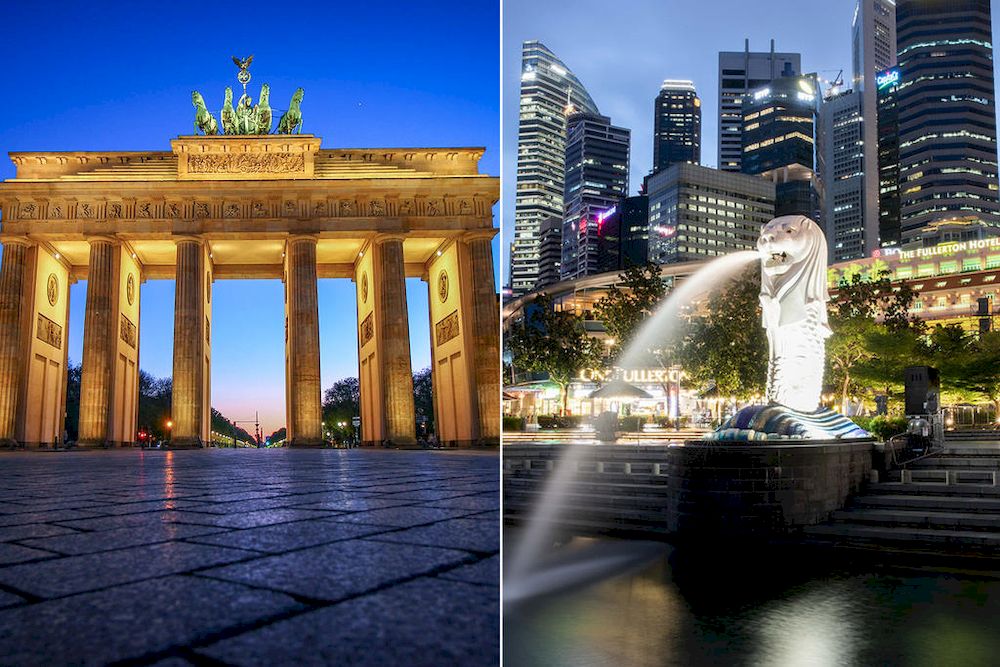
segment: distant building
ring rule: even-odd
[[[559,282],[562,247],[562,226],[563,222],[561,217],[551,217],[542,223],[539,232],[539,272],[536,286],[540,287]]]
[[[834,93],[823,101],[819,113],[817,137],[824,197],[821,217],[827,237],[830,261],[838,262],[867,256],[865,245],[865,196],[862,96],[859,91],[848,90],[840,93]]]
[[[598,254],[604,219],[608,211],[616,206],[627,191],[629,175],[630,130],[612,125],[609,117],[585,112],[571,112],[567,118],[563,228],[560,273],[562,280],[593,274],[598,271]]]
[[[674,163],[685,162],[699,165],[701,158],[701,102],[696,92],[693,82],[684,80],[665,80],[654,102],[653,171],[659,171]]]
[[[540,227],[548,218],[563,218],[566,120],[567,102],[580,112],[599,113],[596,105],[578,79],[548,48],[538,41],[525,41],[522,48],[520,107],[514,225],[514,237],[510,260],[509,286],[514,295],[532,290],[539,279],[540,245]]]
[[[897,55],[901,78],[898,87],[898,107],[900,172],[901,244],[933,245],[949,238],[965,241],[1000,234],[1000,202],[998,198],[996,118],[990,1],[986,0],[898,0],[896,13]]]
[[[819,184],[816,175],[815,130],[818,101],[818,88],[815,75],[783,76],[747,94],[743,99],[742,152],[742,173],[764,177],[775,184],[775,216],[799,214],[820,221],[819,200]]]
[[[862,167],[862,193],[863,253],[868,256],[880,243],[879,231],[881,223],[879,204],[881,188],[879,184],[878,151],[879,140],[877,114],[878,96],[877,73],[883,72],[896,65],[896,0],[857,0],[852,27],[853,90],[860,92]]]
[[[719,111],[718,134],[718,168],[723,171],[740,172],[742,160],[742,105],[744,96],[750,91],[766,85],[783,74],[794,75],[801,73],[800,53],[778,53],[774,51],[774,39],[769,52],[750,52],[748,39],[743,52],[719,52]]]
[[[775,185],[767,180],[754,176],[731,173],[692,164],[677,164],[646,178],[649,206],[649,259],[660,264],[705,259],[737,251],[755,248],[761,227],[774,217]]]
[[[876,74],[877,115],[878,177],[878,228],[879,244],[881,248],[898,247],[901,243],[901,222],[899,178],[900,168],[898,106],[898,90],[901,72],[897,66]]]
[[[622,248],[621,252],[623,268],[645,264],[648,260],[649,246],[649,199],[646,194],[624,198],[621,208],[623,212],[622,229]]]

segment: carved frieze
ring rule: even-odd
[[[123,214],[123,207],[122,203],[118,202],[110,202],[107,207],[107,217],[110,219],[118,219],[122,218]]]
[[[141,218],[148,219],[153,217],[153,212],[152,203],[148,202],[140,202],[137,206],[137,217]]]
[[[371,199],[368,204],[368,215],[371,217],[380,217],[385,215],[385,204],[383,200],[377,199]]]
[[[50,319],[39,313],[38,315],[36,331],[36,337],[40,340],[58,349],[62,348],[62,327],[58,324]]]
[[[240,217],[240,205],[235,202],[230,202],[225,204],[224,209],[224,217],[229,218],[235,218]]]
[[[303,154],[285,153],[251,153],[189,155],[187,159],[187,171],[191,174],[292,174],[305,172],[305,160]]]
[[[451,340],[459,335],[459,318],[457,309],[435,324],[435,334],[436,344],[439,346]]]
[[[120,339],[135,350],[137,343],[137,331],[136,326],[128,317],[121,313],[120,328]]]
[[[363,321],[360,328],[360,346],[363,347],[374,337],[374,329],[373,314],[369,313],[367,317]]]

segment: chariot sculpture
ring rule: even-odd
[[[262,85],[258,102],[255,106],[245,87],[251,78],[248,68],[253,59],[252,55],[244,59],[233,57],[233,61],[240,69],[236,79],[243,85],[243,93],[234,108],[232,87],[226,87],[223,105],[220,113],[221,125],[208,109],[203,97],[198,91],[192,91],[192,102],[195,108],[195,117],[194,124],[196,132],[210,137],[221,133],[225,135],[265,135],[272,134],[273,114],[270,104],[270,89],[268,83]],[[274,134],[284,134],[301,133],[302,125],[301,103],[305,92],[299,87],[293,94],[288,108],[281,116]]]

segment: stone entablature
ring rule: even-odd
[[[209,137],[195,136],[180,137],[171,141],[173,152],[177,157],[177,177],[181,180],[230,180],[267,179],[312,178],[314,174],[314,161],[320,146],[320,140],[312,135],[276,135],[272,136]]]
[[[218,180],[218,173],[228,174],[223,180],[264,180],[268,178],[314,178],[323,179],[356,178],[359,173],[393,177],[480,176],[477,165],[485,150],[479,147],[417,148],[321,148],[321,138],[310,135],[254,136],[181,136],[171,142],[174,151],[133,152],[129,151],[13,152],[8,155],[17,168],[15,181],[129,181]],[[213,175],[211,165],[203,159],[194,171],[188,168],[191,156],[261,156],[265,154],[303,156],[304,173],[295,177],[285,164],[270,172],[262,169],[271,159],[247,159],[244,171],[239,171],[240,159],[218,162]]]

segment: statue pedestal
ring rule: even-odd
[[[872,437],[848,418],[828,408],[823,408],[811,413],[800,412],[781,405],[755,405],[743,408],[732,417],[724,422],[716,431],[706,436],[705,440],[728,441],[813,440],[850,440],[867,439]]]

